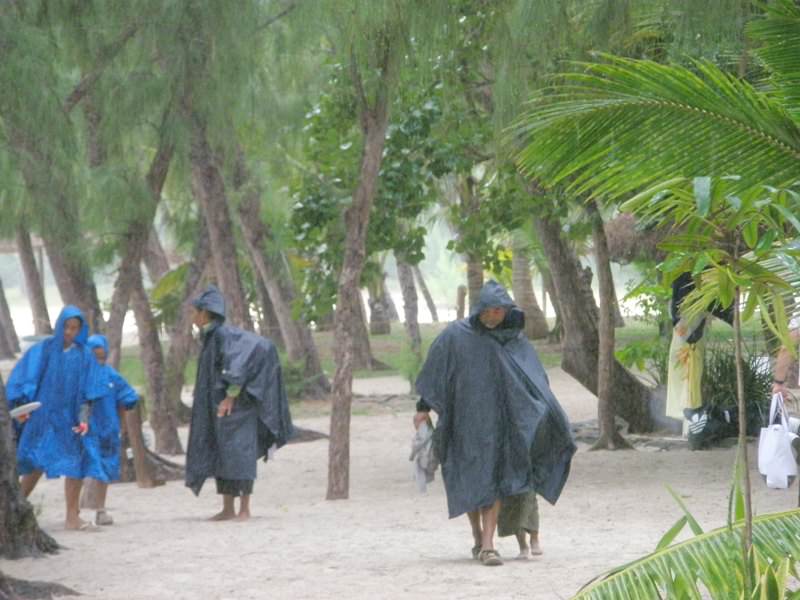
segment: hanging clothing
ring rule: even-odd
[[[104,477],[98,480],[108,483],[120,479],[120,452],[121,448],[120,435],[120,410],[130,410],[134,408],[139,398],[138,394],[114,368],[107,364],[98,362],[99,367],[104,373],[105,384],[103,396],[93,403],[89,432],[86,437],[86,443],[96,445],[96,452],[100,455]],[[89,337],[86,344],[89,349],[102,348],[107,358],[109,355],[109,347],[106,337],[102,335],[94,335]]]
[[[230,490],[237,480],[255,480],[258,459],[267,457],[270,447],[284,445],[291,436],[293,429],[277,350],[272,342],[255,334],[224,325],[225,309],[223,296],[214,286],[210,286],[193,304],[196,308],[206,310],[217,316],[202,333],[203,344],[198,363],[186,461],[186,485],[197,495],[208,477],[231,481],[218,484],[220,489]],[[229,395],[237,396],[232,414],[217,418],[218,405]],[[242,485],[235,487],[242,493]]]
[[[484,285],[478,302],[469,318],[452,323],[434,340],[416,383],[423,405],[432,408],[438,416],[435,446],[441,464],[450,518],[491,505],[497,500],[534,490],[551,503],[556,502],[567,480],[572,456],[576,451],[567,417],[550,389],[548,378],[533,347],[524,335],[524,314],[515,305],[504,288],[493,280]],[[503,306],[507,311],[504,321],[494,329],[485,328],[478,317],[484,309]]]
[[[530,533],[539,531],[539,517],[537,496],[535,491],[531,491],[524,494],[503,498],[498,518],[497,531],[499,537],[506,537],[523,532]]]
[[[101,460],[96,445],[71,429],[79,424],[82,406],[92,403],[103,396],[106,383],[105,376],[87,346],[88,326],[80,310],[73,306],[66,306],[59,315],[53,335],[31,347],[16,364],[9,378],[6,390],[9,408],[37,400],[42,404],[18,430],[17,457],[18,473],[23,475],[42,470],[48,478],[67,477],[78,479],[89,477],[101,479],[103,475]],[[68,348],[64,349],[64,328],[66,321],[73,318],[80,319],[81,328],[74,341]]]

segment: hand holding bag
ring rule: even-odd
[[[791,432],[782,396],[780,393],[772,396],[768,426],[761,428],[759,441],[758,458],[759,472],[766,477],[767,486],[771,488],[784,489],[789,487],[791,477],[797,477],[797,463],[792,452],[791,443],[798,436]]]

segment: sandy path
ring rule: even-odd
[[[13,577],[60,582],[82,593],[85,598],[132,600],[144,599],[353,598],[568,598],[591,576],[651,550],[665,530],[681,515],[665,489],[666,483],[681,493],[699,521],[708,528],[724,524],[729,482],[734,455],[733,450],[593,453],[582,448],[574,460],[571,477],[557,507],[541,504],[543,556],[531,562],[508,561],[504,567],[487,569],[468,558],[471,541],[466,518],[447,521],[443,488],[438,477],[425,496],[417,493],[407,460],[412,406],[409,401],[398,407],[383,407],[378,415],[353,417],[351,500],[324,502],[327,467],[326,440],[290,446],[280,451],[273,462],[261,467],[253,503],[255,518],[249,523],[210,523],[203,520],[219,508],[211,483],[197,499],[178,482],[147,491],[126,483],[111,487],[109,503],[118,524],[95,535],[63,531],[61,482],[43,481],[31,500],[41,508],[40,523],[68,548],[55,557],[3,562],[2,569]],[[573,419],[591,417],[594,399],[553,370],[554,388]],[[781,492],[767,489],[755,478],[755,503],[758,513],[795,506],[797,489]],[[296,419],[301,426],[326,431],[326,417]],[[504,556],[516,555],[516,544],[511,538],[500,540],[499,549]]]

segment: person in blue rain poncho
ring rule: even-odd
[[[29,496],[43,473],[49,478],[65,477],[66,529],[86,530],[90,525],[79,518],[79,498],[83,479],[89,477],[100,479],[104,477],[102,462],[96,445],[86,437],[90,427],[91,405],[105,394],[105,377],[87,346],[88,326],[80,310],[73,306],[66,306],[59,315],[53,335],[30,348],[15,366],[9,378],[6,390],[9,408],[35,401],[40,402],[42,407],[17,421],[17,466],[23,495]]]
[[[481,290],[479,301],[468,318],[451,323],[433,342],[416,383],[416,388],[421,397],[414,420],[416,427],[427,419],[430,409],[438,414],[433,446],[441,463],[450,519],[468,513],[474,539],[473,556],[489,567],[503,563],[494,546],[494,536],[503,501],[536,493],[553,504],[558,499],[568,476],[572,457],[576,450],[567,418],[551,390],[547,376],[533,347],[524,335],[524,314],[513,302],[504,288],[495,281],[488,281]],[[511,528],[515,533],[524,523]]]
[[[86,344],[92,352],[104,375],[105,384],[104,395],[94,403],[89,424],[89,433],[86,439],[87,444],[95,444],[100,457],[104,477],[97,480],[98,482],[94,499],[96,503],[92,508],[96,509],[95,524],[100,525],[113,525],[113,519],[105,507],[108,484],[120,478],[120,432],[121,414],[123,410],[130,410],[134,408],[139,398],[138,394],[114,368],[106,363],[109,352],[109,347],[106,337],[102,335],[94,335],[89,337]]]
[[[186,485],[197,495],[208,477],[216,478],[217,493],[223,495],[223,509],[211,520],[246,519],[250,517],[249,505],[258,459],[266,457],[271,446],[280,447],[288,441],[293,431],[277,350],[272,342],[255,334],[225,324],[225,305],[223,296],[216,287],[210,286],[192,303],[195,310],[194,323],[201,331],[202,348],[198,362],[186,462]],[[241,498],[238,516],[233,508],[235,497]]]

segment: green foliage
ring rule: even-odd
[[[647,374],[653,386],[666,385],[669,365],[669,342],[661,336],[644,340],[636,340],[615,351],[615,357],[626,367],[636,369]]]

